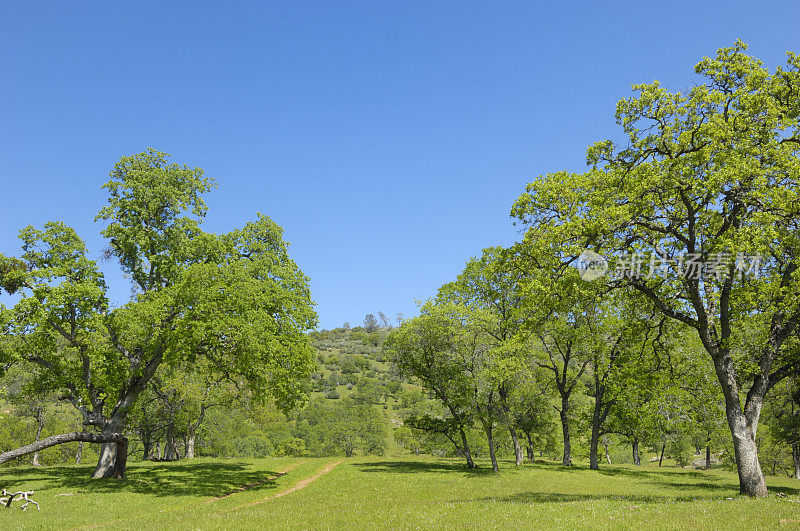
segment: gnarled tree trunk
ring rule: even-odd
[[[79,441],[97,443],[114,446],[115,459],[112,465],[111,474],[107,477],[124,478],[127,461],[127,447],[128,441],[126,437],[120,433],[97,433],[77,432],[55,435],[22,447],[0,454],[0,464],[60,444]]]
[[[767,497],[767,488],[765,478],[759,462],[756,441],[756,432],[759,421],[763,396],[768,389],[768,383],[757,380],[749,391],[747,396],[744,412],[741,406],[738,384],[736,380],[733,360],[728,351],[720,350],[714,358],[715,370],[725,398],[726,416],[733,440],[734,454],[739,477],[741,494],[756,497]]]
[[[747,426],[745,416],[740,412],[734,412],[729,418],[729,424],[733,437],[734,451],[740,482],[740,494],[756,497],[765,497],[767,493],[766,481],[759,460],[754,431]]]
[[[114,477],[116,464],[121,458],[127,459],[127,456],[118,455],[118,438],[113,435],[120,434],[124,425],[124,419],[118,418],[113,418],[106,422],[100,434],[105,437],[106,441],[101,444],[97,465],[92,475],[92,479],[98,479],[110,477]],[[125,449],[124,454],[127,450],[127,439],[125,439]]]
[[[114,469],[117,458],[117,444],[114,442],[106,442],[101,444],[98,460],[95,470],[92,475],[92,479],[98,479],[112,477],[114,473]]]

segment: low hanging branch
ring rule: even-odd
[[[117,443],[116,459],[113,478],[124,478],[125,471],[127,460],[127,453],[128,439],[120,433],[105,434],[88,432],[75,432],[55,435],[19,448],[5,452],[0,455],[0,464],[10,461],[31,453],[42,450],[55,445],[71,442],[110,443]]]

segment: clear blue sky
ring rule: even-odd
[[[674,90],[691,86],[693,64],[740,37],[750,43],[750,52],[773,66],[783,62],[786,49],[800,50],[800,2],[468,2],[464,1],[262,2],[37,2],[5,0],[0,7],[0,253],[18,254],[17,231],[25,225],[60,219],[77,228],[97,258],[104,244],[92,219],[106,198],[100,189],[116,159],[151,146],[172,153],[177,162],[203,167],[220,185],[208,198],[207,230],[228,231],[265,212],[285,228],[294,258],[309,277],[323,328],[360,323],[367,312],[415,314],[415,300],[426,298],[460,271],[466,259],[488,246],[510,243],[518,236],[507,214],[513,201],[537,175],[560,169],[582,170],[586,145],[618,133],[612,117],[616,100],[630,94],[630,84],[658,79]],[[130,292],[116,265],[104,264],[115,302],[124,303]]]

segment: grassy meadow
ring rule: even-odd
[[[400,458],[315,458],[243,460],[201,459],[168,463],[132,463],[124,481],[93,481],[88,478],[91,467],[60,466],[37,468],[23,466],[2,468],[0,485],[9,490],[36,490],[33,499],[41,504],[41,512],[33,506],[22,512],[16,502],[0,516],[1,529],[116,529],[433,528],[700,528],[717,529],[800,528],[800,480],[769,477],[770,497],[764,501],[738,497],[737,476],[730,472],[624,465],[603,467],[600,471],[590,471],[583,465],[567,469],[552,463],[529,464],[519,470],[506,461],[500,474],[494,475],[485,462],[478,471],[467,471],[460,462],[409,456]]]

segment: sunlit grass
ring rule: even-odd
[[[128,479],[121,482],[88,480],[88,467],[6,468],[0,474],[0,481],[5,488],[34,489],[43,511],[5,509],[0,524],[3,528],[73,528],[100,524],[101,528],[147,529],[166,528],[234,529],[295,528],[487,528],[639,528],[771,528],[783,525],[800,526],[800,480],[769,477],[770,497],[764,501],[739,497],[735,473],[654,467],[610,466],[597,471],[539,463],[518,470],[506,462],[497,476],[484,466],[477,471],[466,471],[460,462],[420,457],[399,458],[363,458],[346,460],[299,491],[276,497],[339,459],[196,460],[171,463],[135,463],[130,467]]]

